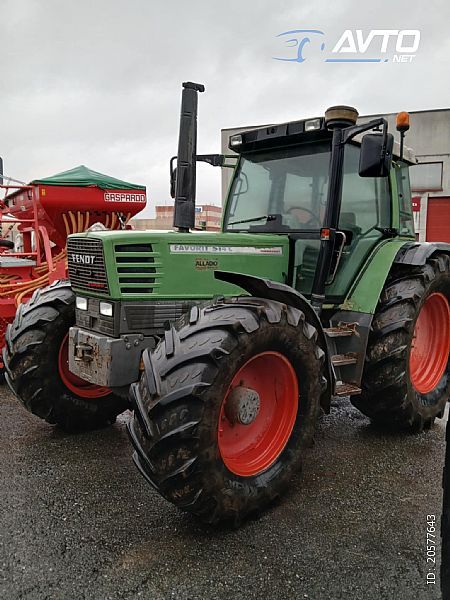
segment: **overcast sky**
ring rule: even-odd
[[[4,159],[6,173],[22,181],[47,176],[81,164],[116,177],[147,185],[149,205],[168,203],[168,160],[176,152],[181,82],[189,80],[205,83],[206,91],[199,100],[199,153],[220,152],[220,128],[278,122],[319,115],[331,104],[348,104],[357,107],[361,114],[450,107],[450,2],[446,0],[365,2],[360,0],[269,1],[265,0],[189,1],[127,0],[0,0],[1,68],[0,88],[1,125],[0,154]],[[325,63],[314,38],[304,50],[304,63],[273,60],[272,56],[293,56],[292,51],[277,34],[294,29],[316,29],[324,32],[327,52],[346,29],[361,29],[366,36],[372,29],[421,30],[420,46],[412,63]],[[198,203],[220,202],[220,171],[203,165],[198,172]]]

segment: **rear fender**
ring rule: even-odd
[[[442,242],[412,242],[404,245],[398,252],[394,260],[395,264],[401,264],[419,266],[424,265],[429,258],[436,252],[443,252],[450,255],[450,244]]]
[[[331,390],[334,389],[334,381],[333,372],[328,351],[326,338],[321,321],[309,302],[304,296],[290,286],[267,279],[245,274],[221,271],[215,271],[214,275],[216,279],[230,283],[240,287],[251,295],[272,300],[295,307],[303,312],[308,322],[312,324],[317,330],[320,344],[325,353],[326,366],[325,371],[325,375],[327,379],[327,390],[322,394],[321,403],[323,410],[328,413],[330,409],[331,399]]]

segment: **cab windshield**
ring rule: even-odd
[[[224,221],[224,230],[255,232],[318,231],[322,226],[327,198],[330,155],[330,141],[325,141],[243,155],[240,160],[229,194]],[[388,178],[361,178],[358,173],[360,146],[348,143],[345,152],[341,218],[348,220],[363,234],[379,226],[390,226]]]

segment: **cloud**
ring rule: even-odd
[[[276,122],[322,114],[329,104],[354,104],[362,114],[444,107],[449,105],[450,82],[448,77],[450,49],[447,28],[450,16],[450,4],[445,0],[431,0],[426,3],[395,2],[363,3],[352,0],[331,3],[321,0],[306,4],[287,0],[275,3],[264,0],[214,2],[203,0],[173,3],[151,0],[44,0],[2,0],[2,13],[9,16],[1,22],[2,62],[0,105],[2,120],[1,152],[7,173],[22,180],[49,175],[82,163],[113,176],[147,184],[152,204],[168,201],[168,160],[176,151],[181,82],[188,79],[205,83],[208,90],[199,99],[199,153],[220,151],[220,128]],[[273,61],[277,34],[292,28],[316,28],[325,31],[328,39],[337,39],[344,29],[421,29],[421,45],[412,64],[328,64],[312,56],[302,64]],[[220,202],[220,172],[203,166],[198,175],[198,202]]]

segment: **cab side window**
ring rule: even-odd
[[[360,177],[358,172],[359,166],[359,146],[347,145],[344,160],[344,173],[340,222],[340,228],[345,229],[351,229],[356,236],[366,236],[377,227],[390,227],[390,199],[388,178],[382,178]]]

